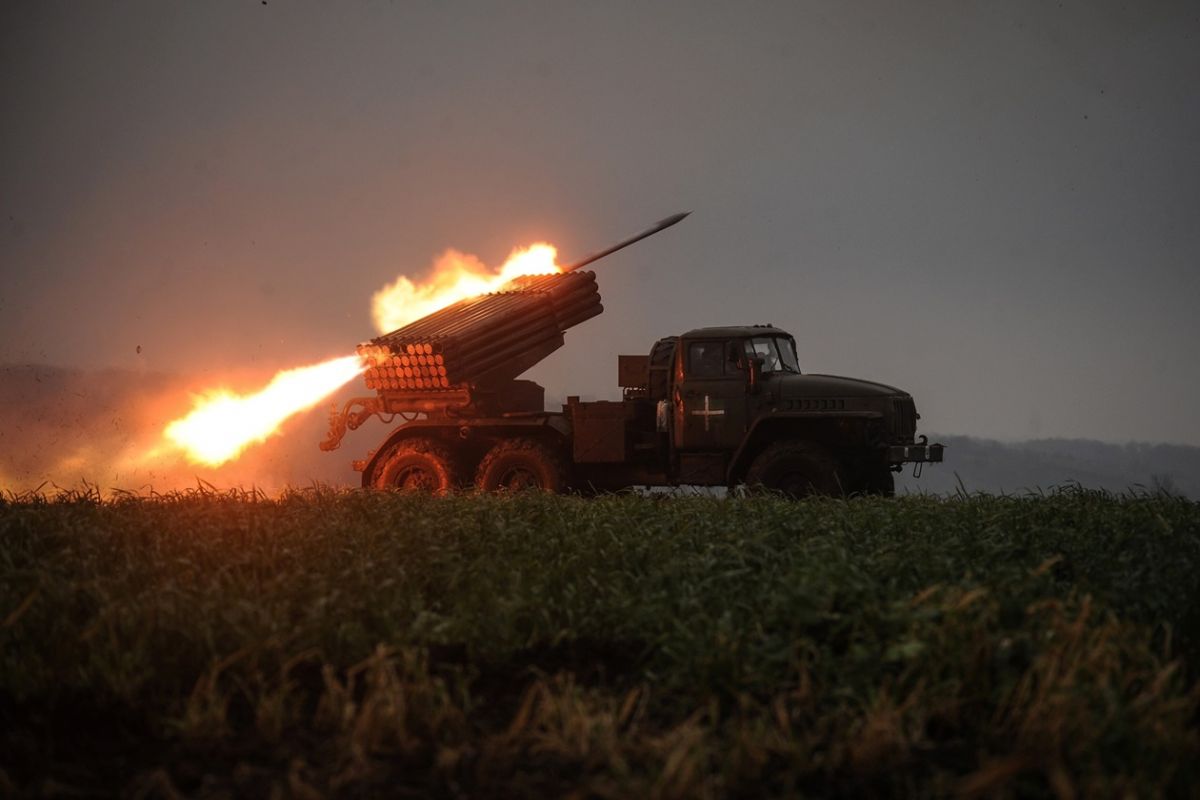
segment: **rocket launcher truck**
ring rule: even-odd
[[[473,486],[486,492],[538,488],[555,492],[686,485],[764,488],[795,496],[811,494],[892,494],[895,475],[906,463],[942,462],[943,446],[915,436],[918,416],[912,396],[899,389],[871,381],[801,372],[794,336],[772,325],[705,327],[657,340],[646,354],[617,356],[617,378],[621,400],[592,402],[569,396],[559,410],[546,410],[544,388],[519,376],[564,345],[566,331],[603,312],[595,273],[581,268],[684,219],[680,213],[631,238],[569,266],[562,273],[517,277],[497,292],[465,299],[358,346],[369,396],[353,398],[332,414],[323,450],[337,449],[344,435],[372,418],[401,422],[367,458],[353,463],[365,487],[445,492]]]

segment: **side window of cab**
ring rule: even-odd
[[[687,348],[687,365],[689,377],[700,378],[718,378],[733,374],[736,370],[736,363],[729,360],[730,351],[727,343],[722,340],[702,340],[690,342]]]

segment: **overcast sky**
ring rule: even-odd
[[[198,373],[206,382],[257,367],[267,372],[345,353],[371,334],[369,297],[401,272],[417,279],[450,246],[497,265],[515,245],[549,239],[568,262],[679,210],[695,212],[686,222],[596,265],[607,313],[568,333],[567,346],[530,373],[552,393],[616,397],[616,354],[646,352],[655,338],[703,325],[773,322],[798,336],[802,369],[879,379],[914,393],[926,430],[1007,438],[1062,436],[1200,444],[1200,6],[1141,2],[849,3],[309,3],[4,3],[0,15],[0,362]]]

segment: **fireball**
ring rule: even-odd
[[[312,365],[280,371],[261,391],[240,395],[227,389],[213,389],[196,396],[191,413],[168,424],[162,435],[166,444],[181,451],[190,462],[216,467],[235,459],[248,447],[276,435],[285,421],[297,413],[310,409],[362,373],[365,366],[357,356],[347,356]],[[402,275],[375,294],[371,303],[375,325],[384,334],[462,299],[499,290],[508,281],[521,275],[558,273],[562,269],[555,264],[556,248],[544,242],[513,251],[500,270],[489,270],[477,257],[449,249],[436,261],[430,274],[418,283]]]
[[[536,243],[526,248],[514,250],[499,271],[489,270],[476,256],[449,249],[436,262],[431,273],[418,284],[403,275],[374,294],[372,302],[373,317],[378,333],[388,333],[462,299],[497,291],[508,281],[521,275],[550,274],[560,272],[561,268],[556,264],[557,249],[546,243]]]

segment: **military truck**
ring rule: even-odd
[[[621,400],[588,402],[569,396],[559,410],[546,410],[544,388],[519,376],[564,344],[564,332],[603,311],[594,272],[580,268],[677,222],[687,215],[677,215],[632,238],[566,268],[561,274],[519,277],[495,293],[460,301],[398,330],[359,345],[366,384],[376,395],[355,398],[331,413],[331,429],[321,449],[336,449],[345,434],[373,417],[403,421],[364,459],[353,462],[365,487],[445,492],[473,486],[482,491],[541,489],[556,492],[687,485],[775,490],[792,496],[815,494],[892,494],[894,474],[906,465],[943,461],[943,447],[916,436],[917,409],[910,394],[882,383],[802,372],[794,336],[774,325],[705,327],[657,340],[646,354],[618,356],[616,374]]]

